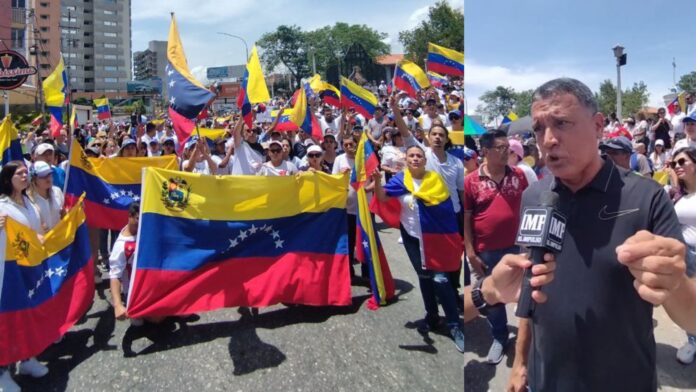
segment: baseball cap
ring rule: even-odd
[[[133,139],[127,138],[123,140],[121,145],[121,149],[123,149],[130,145],[135,145],[136,143]]]
[[[41,155],[50,150],[51,151],[55,151],[55,150],[54,146],[48,143],[41,143],[36,147],[35,152],[36,155]]]
[[[627,138],[623,136],[619,136],[608,140],[601,144],[600,147],[601,150],[608,150],[606,149],[614,150],[623,151],[627,153],[631,153],[633,151],[633,147],[631,143]]]
[[[456,116],[458,118],[462,118],[462,112],[459,110],[454,110],[450,112],[449,111],[448,118],[451,120],[453,116]]]
[[[198,137],[194,136],[187,141],[185,145],[185,149],[189,149],[190,148],[198,141]]]
[[[478,158],[478,155],[475,150],[473,150],[467,147],[465,147],[463,148],[464,154],[464,160],[467,161],[471,159],[475,159]]]
[[[30,172],[32,177],[37,177],[42,178],[52,174],[53,170],[49,164],[42,161],[38,161],[33,164]]]
[[[268,145],[270,149],[270,146],[275,144],[281,147],[282,149],[282,145],[283,146],[281,142],[277,140],[271,140]]]
[[[691,116],[684,117],[682,121],[683,123],[690,122],[696,122],[696,112],[695,112],[690,115]]]
[[[166,144],[168,143],[175,144],[174,138],[170,137],[165,137],[162,142],[162,144]]]
[[[322,148],[316,145],[312,145],[307,149],[307,153],[312,153],[314,152],[323,153],[323,152]]]
[[[660,139],[657,139],[655,142],[656,147],[658,145],[664,146],[664,140]]]
[[[509,142],[509,150],[515,153],[520,159],[524,158],[524,150],[522,145],[521,142],[515,139],[510,139]]]

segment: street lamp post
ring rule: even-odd
[[[625,48],[618,44],[612,48],[614,55],[616,59],[617,77],[617,91],[616,114],[618,120],[622,122],[622,101],[621,78],[621,74],[620,72],[621,66],[626,64],[626,60],[627,58],[624,52]]]
[[[223,32],[217,32],[217,34],[223,35],[239,39],[240,40],[244,43],[246,55],[246,59],[248,62],[249,57],[248,46],[246,42],[242,37],[235,35]]]

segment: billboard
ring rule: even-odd
[[[230,72],[229,72],[231,67],[223,66],[225,67],[208,67],[206,71],[206,75],[208,79],[221,79],[230,77]]]
[[[127,82],[127,93],[130,95],[162,95],[162,82],[161,78],[152,78],[150,79],[133,81]]]
[[[236,82],[228,82],[224,83],[219,83],[219,90],[218,98],[235,98],[239,95],[240,87],[240,83]]]
[[[0,90],[12,90],[24,84],[29,76],[38,73],[35,67],[29,65],[26,59],[22,55],[15,51],[9,50],[2,50],[0,53]]]

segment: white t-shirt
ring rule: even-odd
[[[404,169],[405,165],[405,155],[406,147],[396,147],[391,145],[383,147],[380,151],[381,156],[382,154],[382,164],[390,168],[400,171]]]
[[[670,136],[674,136],[675,134],[684,133],[684,125],[682,121],[684,119],[685,115],[683,112],[680,112],[680,113],[672,116],[670,120],[672,125],[672,130],[669,131],[670,135]]]
[[[519,161],[516,167],[520,168],[524,174],[527,180],[527,183],[531,185],[533,183],[538,181],[538,177],[534,171],[528,164],[523,161]]]
[[[0,199],[0,214],[4,214],[8,216],[21,224],[29,227],[38,233],[42,233],[39,215],[36,207],[27,196],[23,196],[25,206],[22,206],[16,203],[7,196],[2,196]],[[4,257],[4,253],[0,253],[0,257]]]
[[[60,188],[53,186],[48,199],[44,199],[41,195],[37,194],[34,197],[41,221],[46,227],[48,231],[57,225],[61,218],[60,214],[64,201],[64,195]],[[45,234],[45,233],[42,229],[42,233]]]
[[[264,163],[264,159],[262,155],[250,147],[247,141],[242,141],[238,148],[235,151],[232,167],[232,175],[255,175]]]
[[[135,242],[136,238],[133,236],[125,236],[122,230],[112,248],[109,259],[109,279],[119,279],[122,283],[122,292],[127,295],[129,286],[130,274],[135,252]]]
[[[692,194],[681,197],[674,206],[676,214],[681,225],[683,237],[686,243],[691,246],[696,246],[696,194]]]
[[[203,160],[195,163],[192,172],[193,173],[209,175],[212,173],[208,164],[207,160]],[[217,156],[213,155],[212,154],[211,159],[215,164],[217,168],[222,159]],[[184,160],[182,167],[187,167],[189,160]],[[219,169],[217,169],[215,174],[218,174]]]
[[[213,155],[213,159],[218,165],[217,171],[216,175],[228,175],[232,174],[232,169],[233,165],[234,155],[231,156],[228,162],[227,166],[220,168],[220,164],[224,158],[224,156]]]
[[[676,142],[673,149],[672,148],[672,153],[673,153],[680,149],[689,147],[692,148],[696,148],[696,141],[692,140],[689,140],[689,139],[688,135],[687,137]]]
[[[383,116],[380,122],[379,122],[374,118],[370,119],[368,122],[367,126],[369,129],[370,135],[375,139],[379,139],[382,135],[382,131],[384,127],[385,127],[387,123],[387,119]]]
[[[400,221],[407,233],[416,238],[422,238],[422,234],[420,230],[419,212],[417,200],[411,193],[407,193],[398,197],[401,204],[401,210]],[[420,188],[422,180],[412,179],[414,192],[417,192]]]
[[[297,167],[293,163],[283,160],[280,165],[276,167],[270,161],[263,164],[260,169],[257,173],[257,175],[262,176],[287,176],[296,174],[298,171]]]
[[[433,119],[432,119],[426,114],[422,114],[419,118],[419,122],[421,126],[421,128],[427,132],[431,127]],[[436,118],[440,118],[439,119],[444,125],[446,127],[450,126],[450,124],[449,120],[446,115],[438,114]]]
[[[331,122],[327,122],[324,117],[321,117],[319,121],[323,134],[329,134],[338,135],[339,131],[339,118],[334,118]],[[326,132],[327,128],[331,128],[331,132]]]
[[[337,156],[334,162],[332,170],[332,174],[339,174],[343,172],[343,170],[347,168],[353,170],[355,165],[353,158],[348,158],[345,153]],[[346,207],[347,213],[353,215],[357,215],[357,194],[352,186],[348,186],[348,195]]]

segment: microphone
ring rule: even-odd
[[[539,206],[533,206],[524,208],[516,242],[518,246],[530,248],[530,259],[534,265],[544,264],[544,253],[557,253],[561,251],[566,227],[566,217],[556,210],[559,196],[556,192],[546,191],[541,194]],[[536,304],[530,295],[534,289],[529,282],[532,277],[532,266],[525,270],[516,312],[516,316],[522,318],[532,318]]]

